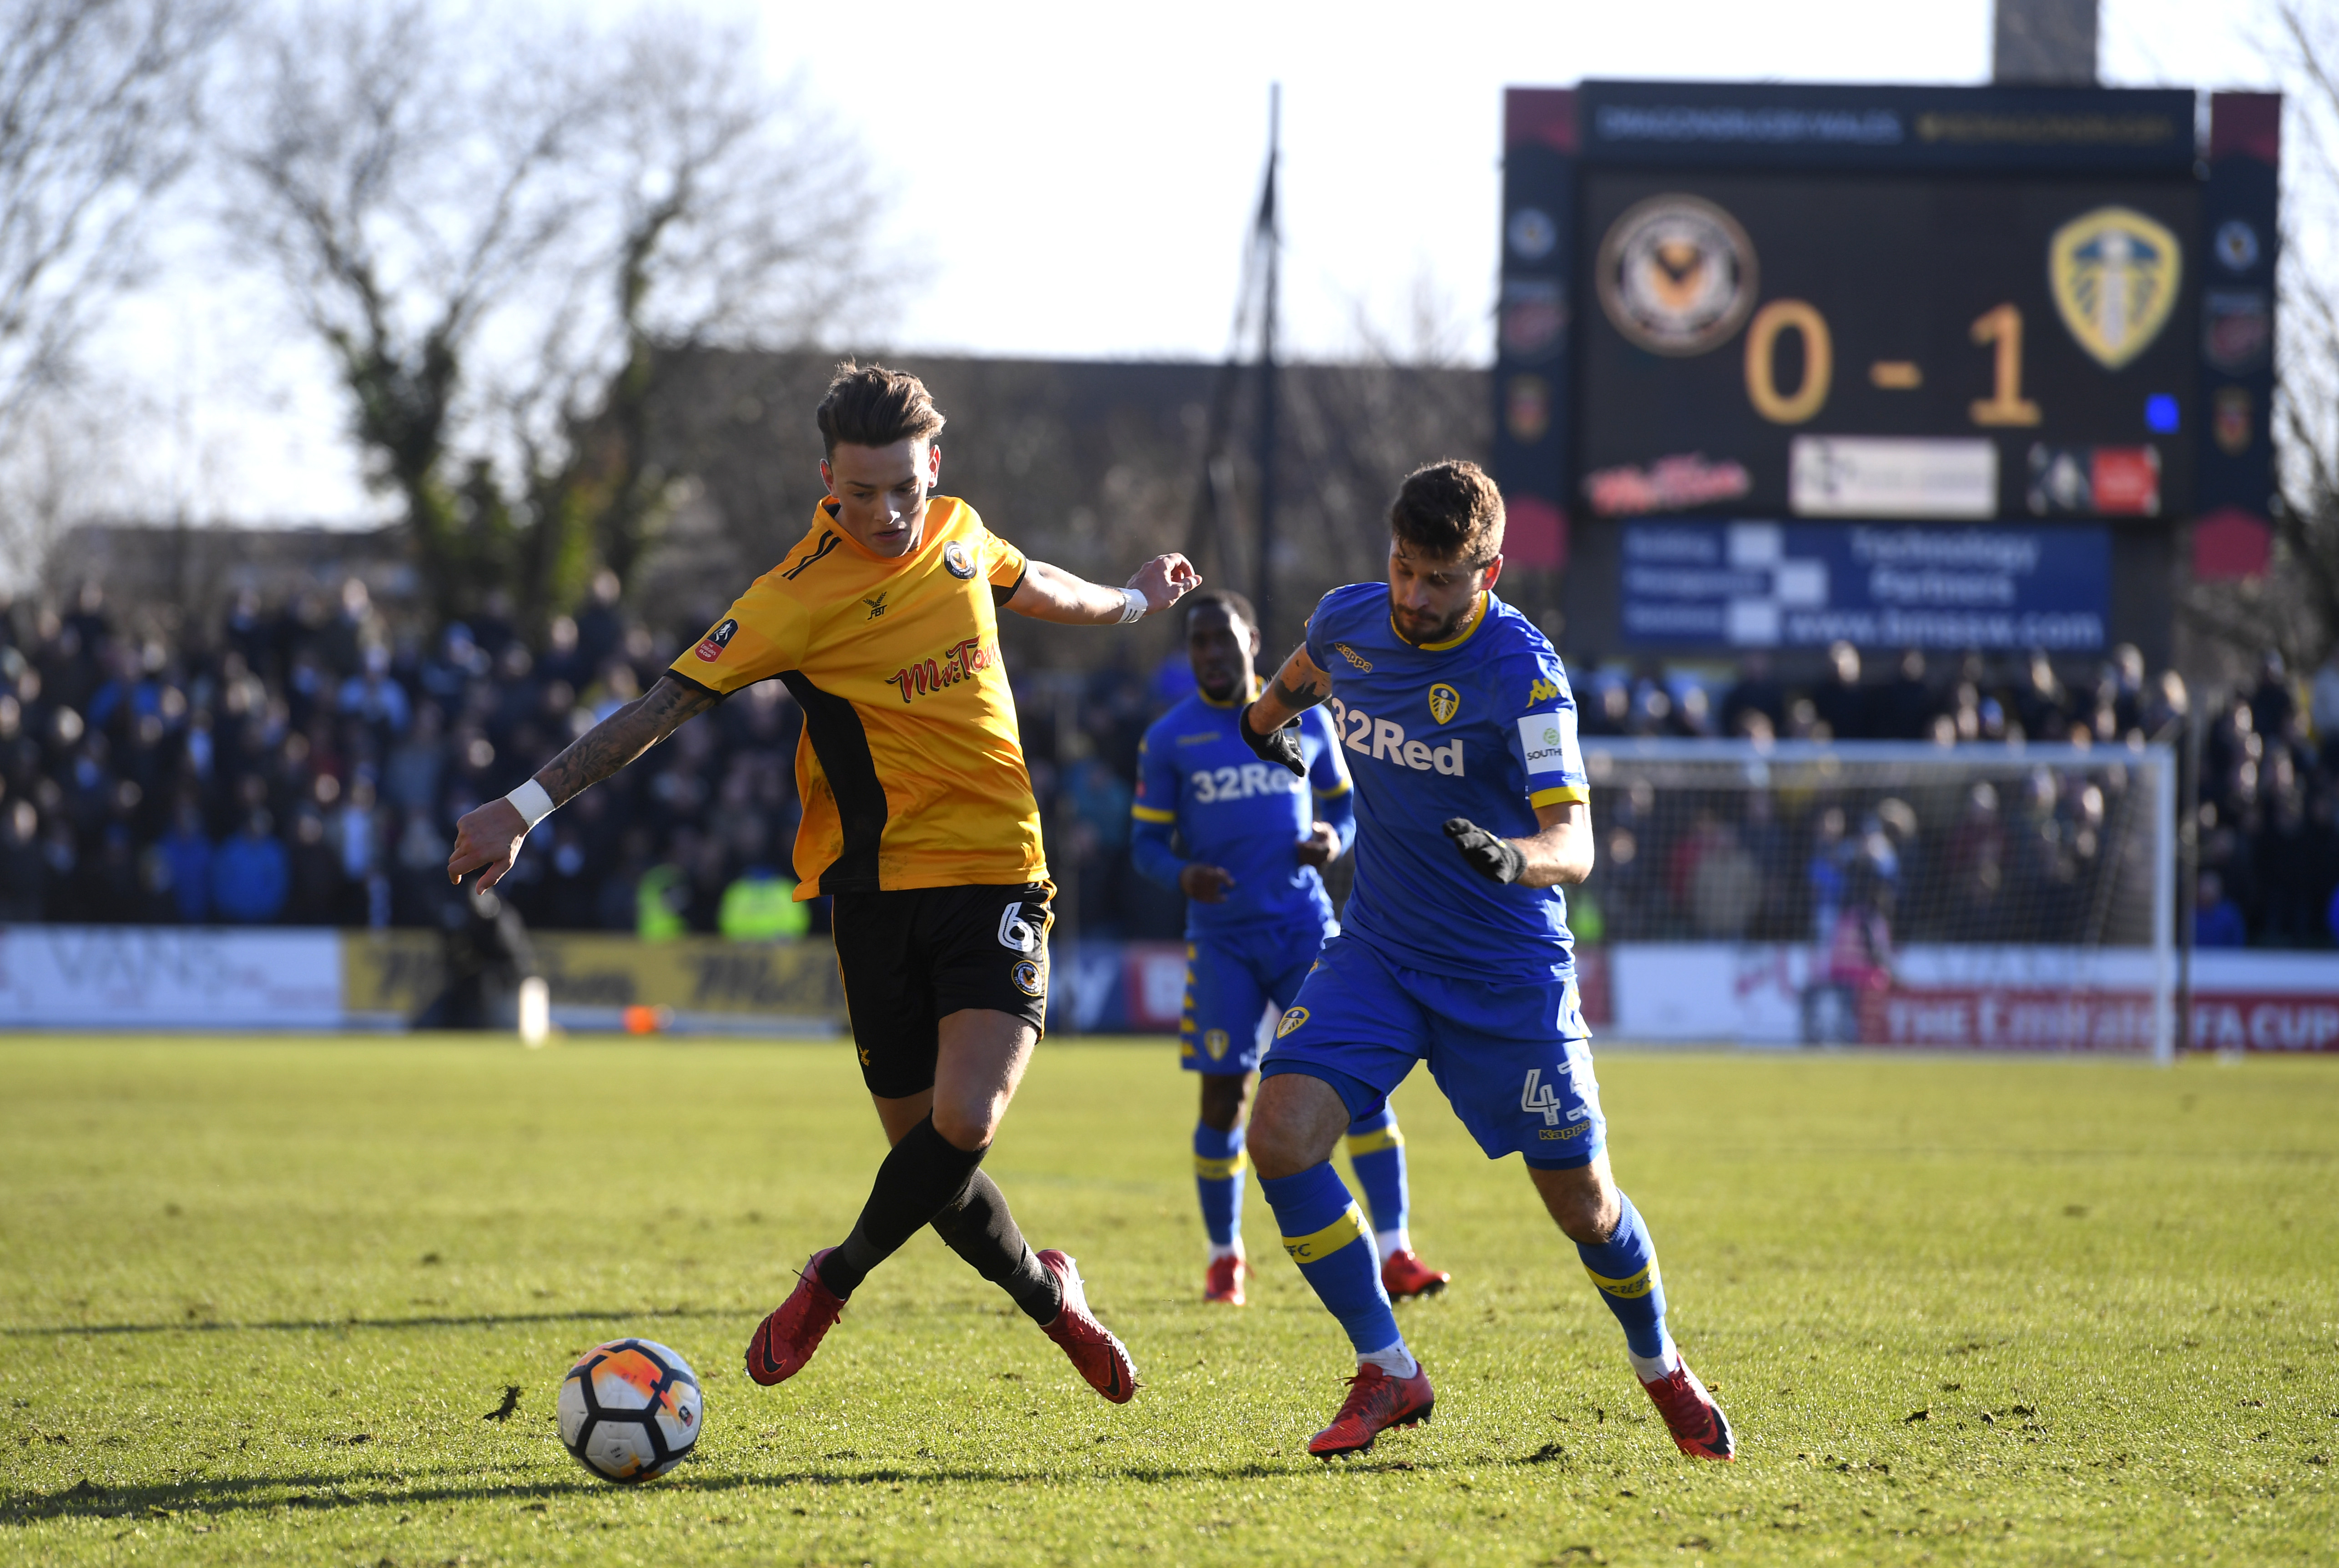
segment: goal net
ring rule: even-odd
[[[1599,855],[1593,877],[1569,895],[1586,1017],[1597,1033],[1618,1040],[2126,1052],[2173,1059],[2175,1038],[2175,765],[2168,748],[1782,743],[1586,738],[1583,745]]]

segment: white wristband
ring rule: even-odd
[[[1150,610],[1150,603],[1143,593],[1133,588],[1124,588],[1122,591],[1127,601],[1119,624],[1130,624],[1143,617]]]
[[[547,790],[532,777],[503,797],[518,809],[530,830],[555,810],[555,804]]]

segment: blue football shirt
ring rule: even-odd
[[[1302,716],[1300,732],[1309,772],[1305,780],[1258,758],[1235,731],[1240,705],[1213,703],[1198,692],[1171,709],[1147,730],[1140,750],[1132,849],[1140,871],[1174,886],[1183,862],[1197,861],[1226,869],[1236,881],[1220,903],[1189,901],[1189,933],[1264,926],[1306,926],[1320,932],[1333,916],[1318,871],[1296,860],[1296,847],[1319,818],[1331,823],[1346,842],[1352,834],[1347,808],[1351,785],[1327,715],[1318,709]],[[1182,858],[1169,847],[1173,829],[1184,846]]]
[[[1398,636],[1391,622],[1386,583],[1337,587],[1321,600],[1307,628],[1308,655],[1332,677],[1331,715],[1355,782],[1357,825],[1356,882],[1342,919],[1344,933],[1368,942],[1400,965],[1453,976],[1515,982],[1572,975],[1572,942],[1560,891],[1497,883],[1471,868],[1441,828],[1457,815],[1505,837],[1526,838],[1539,832],[1535,807],[1590,799],[1577,740],[1577,714],[1561,662],[1545,637],[1526,617],[1489,592],[1472,628],[1452,643],[1417,646]]]

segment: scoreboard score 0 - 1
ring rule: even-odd
[[[1574,91],[1511,93],[1495,410],[1497,474],[1511,506],[1514,561],[1567,567],[1567,643],[1577,648],[1819,646],[1841,635],[1870,644],[2085,649],[2131,639],[2165,653],[2166,580],[2178,526],[2261,527],[2270,479],[2274,149],[2269,135],[2199,155],[2193,93],[2041,89],[1834,88],[1592,82]],[[2227,121],[2252,129],[2273,99],[2219,94]]]
[[[1989,518],[2024,516],[2152,516],[2190,509],[2192,466],[2185,436],[2195,395],[2195,334],[2171,329],[2195,286],[2178,235],[2196,229],[2197,192],[2176,182],[1929,180],[1722,175],[1689,182],[1660,174],[1601,173],[1586,181],[1582,201],[1594,301],[1580,337],[1581,403],[1578,504],[1602,516],[1640,513],[1667,459],[1703,468],[1702,505],[1726,503],[1770,515]],[[2104,495],[2090,480],[2108,465]]]

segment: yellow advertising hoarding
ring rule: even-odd
[[[833,947],[826,940],[751,944],[696,934],[653,943],[625,934],[536,932],[529,934],[538,967],[548,984],[555,1021],[569,1028],[618,1028],[627,1007],[669,1010],[677,1027],[832,1032],[844,1029],[844,1000]],[[342,932],[341,958],[344,1011],[351,1019],[409,1020],[429,1005],[446,983],[443,941],[437,933],[419,929]]]

